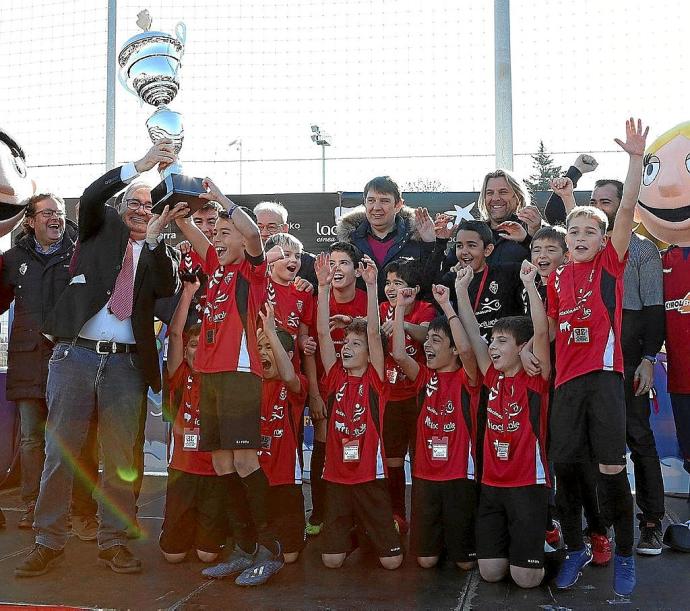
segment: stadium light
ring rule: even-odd
[[[325,174],[325,147],[331,145],[331,137],[324,133],[322,133],[318,125],[311,125],[311,132],[312,130],[311,140],[318,146],[322,147],[322,190],[324,193],[326,189]]]

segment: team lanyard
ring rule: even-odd
[[[484,288],[489,271],[489,266],[486,264],[483,273],[473,307],[473,310],[476,314]]]

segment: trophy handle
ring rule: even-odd
[[[184,22],[178,22],[175,27],[175,33],[178,39],[183,46],[183,52],[184,50],[184,46],[186,42],[186,26]]]
[[[135,97],[139,98],[135,90],[130,87],[125,76],[123,75],[123,71],[121,68],[117,73],[120,84],[131,94]]]

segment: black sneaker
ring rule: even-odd
[[[55,550],[36,543],[33,549],[20,565],[16,567],[14,572],[16,577],[30,577],[39,576],[45,574],[54,566],[64,560],[64,550]]]
[[[636,553],[643,555],[658,555],[662,553],[662,530],[655,524],[649,522],[640,526],[640,536],[636,548]]]
[[[125,545],[116,545],[107,549],[98,551],[98,563],[107,566],[117,573],[137,573],[141,571],[141,561],[132,554]]]

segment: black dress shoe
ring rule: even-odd
[[[64,560],[64,550],[55,550],[36,543],[33,549],[20,565],[15,568],[15,577],[30,577],[39,576],[45,574],[54,566]]]
[[[29,529],[33,528],[35,506],[35,502],[30,502],[27,507],[25,511],[18,522],[18,527],[22,529]]]
[[[123,545],[117,545],[104,550],[100,550],[98,554],[98,562],[109,567],[116,573],[137,573],[141,571],[141,561],[130,553],[127,547]]]

